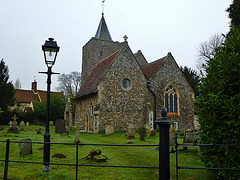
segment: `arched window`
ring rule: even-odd
[[[178,115],[179,112],[178,111],[179,107],[178,109],[179,104],[178,99],[178,94],[175,88],[171,85],[167,87],[165,93],[165,99],[164,104],[165,102],[165,108],[166,106],[169,115]]]

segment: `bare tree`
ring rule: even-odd
[[[196,68],[200,71],[201,75],[204,75],[205,73],[205,69],[207,65],[207,63],[210,59],[214,57],[216,49],[221,46],[225,39],[223,35],[217,34],[216,34],[212,36],[208,40],[200,44],[197,50],[198,52],[198,58],[195,64]]]
[[[66,98],[70,96],[70,97],[74,97],[77,93],[80,88],[81,80],[81,76],[80,72],[78,72],[74,71],[69,74],[64,74],[66,73],[61,74],[58,78],[59,86],[55,89],[58,91],[60,91],[64,93],[64,95]]]
[[[14,85],[15,89],[21,89],[21,85],[20,80],[18,77],[17,80],[16,80]]]

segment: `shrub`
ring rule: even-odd
[[[223,144],[231,144],[232,140],[236,143],[240,145],[240,110],[240,56],[240,31],[238,28],[234,28],[226,37],[225,44],[216,50],[214,58],[210,59],[206,71],[207,74],[205,78],[202,78],[202,82],[199,87],[199,95],[195,102],[198,114],[200,126],[200,132],[201,142],[208,145],[214,139],[216,143]],[[238,146],[214,146],[202,147],[201,145],[201,158],[207,167],[222,168],[239,168],[240,156],[239,157],[240,147]],[[215,171],[218,178],[225,179],[236,179],[240,178],[240,172],[236,171]]]

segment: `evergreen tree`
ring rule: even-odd
[[[197,87],[200,81],[200,77],[195,70],[192,69],[187,67],[187,66],[182,67],[182,65],[180,68],[188,82],[192,88],[196,96],[198,95],[198,91]]]
[[[195,102],[198,114],[200,126],[200,132],[201,142],[204,144],[211,144],[213,139],[218,144],[229,144],[233,143],[240,144],[240,77],[240,30],[233,26],[231,30],[226,37],[225,42],[222,46],[217,49],[214,57],[209,60],[206,70],[207,76],[201,79],[201,83],[199,86],[199,95]],[[212,146],[202,147],[201,145],[201,157],[206,166],[218,168],[239,168],[240,156],[239,157],[240,147],[238,146]],[[220,179],[238,179],[240,176],[240,172],[236,171],[214,171]]]
[[[14,87],[12,83],[13,82],[8,82],[9,80],[9,73],[8,66],[6,66],[4,60],[3,62],[3,58],[0,63],[0,93],[1,97],[0,100],[0,104],[1,110],[6,110],[9,106],[14,104],[14,93],[15,95]]]
[[[228,14],[229,12],[229,17],[231,20],[231,26],[240,26],[240,0],[233,0],[233,2],[227,10]]]

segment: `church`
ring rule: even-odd
[[[194,119],[194,109],[193,104],[194,92],[185,78],[173,56],[169,51],[165,56],[149,64],[140,49],[135,54],[129,46],[127,40],[127,36],[124,36],[124,42],[113,41],[108,28],[104,16],[103,12],[96,34],[82,47],[82,61],[81,84],[80,90],[74,98],[76,103],[75,116],[75,125],[78,121],[83,131],[87,132],[98,133],[104,130],[107,125],[112,125],[115,131],[126,131],[129,124],[132,124],[137,128],[148,125],[152,130],[154,127],[154,119],[161,119],[161,111],[162,107],[166,107],[168,112],[168,119],[174,122],[174,128],[183,131],[189,129],[194,129],[193,121]]]

